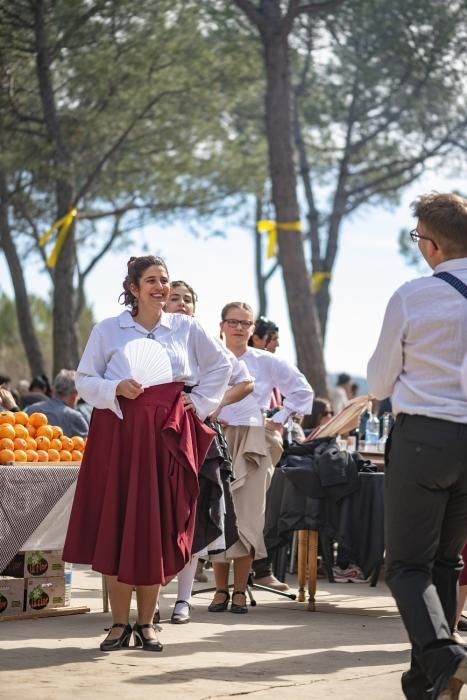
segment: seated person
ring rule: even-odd
[[[38,375],[34,377],[29,385],[29,392],[20,395],[20,404],[23,410],[30,405],[41,402],[51,395],[51,390],[48,379],[45,375]]]
[[[49,424],[61,427],[65,435],[69,437],[76,436],[86,437],[88,432],[88,425],[80,412],[76,410],[76,405],[78,401],[78,394],[75,384],[75,371],[71,370],[62,369],[55,378],[53,384],[52,398],[46,398],[46,400],[28,406],[25,410],[28,415],[37,412],[44,413],[49,420]]]

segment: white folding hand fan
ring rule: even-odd
[[[127,363],[129,368],[131,378],[138,382],[145,388],[156,385],[167,383],[173,381],[173,375],[170,360],[166,350],[157,340],[146,338],[139,338],[131,341],[123,348],[123,356],[121,359]]]

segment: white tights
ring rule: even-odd
[[[198,555],[193,555],[191,560],[186,565],[183,570],[177,574],[178,583],[177,600],[184,601],[175,606],[174,611],[176,613],[182,613],[187,614],[189,610],[188,605],[190,601],[191,597],[195,574],[198,562]]]

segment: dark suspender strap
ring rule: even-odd
[[[443,280],[449,284],[460,293],[467,299],[467,285],[455,276],[448,272],[443,271],[443,272],[436,273],[432,276],[439,278]]]

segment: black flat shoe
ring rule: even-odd
[[[140,647],[144,650],[155,652],[160,652],[163,650],[163,646],[159,640],[155,639],[150,639],[144,636],[143,629],[155,629],[154,624],[146,624],[140,625],[136,622],[133,627],[133,631],[135,642],[135,647]]]
[[[100,646],[100,650],[105,651],[112,651],[117,650],[123,648],[128,648],[130,641],[132,633],[132,627],[128,624],[114,623],[110,629],[117,628],[122,628],[123,631],[119,637],[112,639],[107,638],[101,642]]]
[[[248,613],[248,609],[246,603],[246,596],[244,591],[234,591],[232,594],[232,603],[230,608],[230,612],[237,614],[244,614]],[[233,602],[233,598],[238,595],[245,597],[245,604],[241,605]]]
[[[187,601],[183,600],[177,600],[175,604],[174,611],[171,616],[170,620],[172,624],[184,624],[189,623],[191,619],[190,612],[192,607]],[[185,604],[188,608],[188,613],[178,612],[180,613],[175,612],[175,609],[178,604]]]
[[[226,590],[219,590],[215,593],[221,593],[225,595],[225,600],[221,603],[216,603],[212,602],[208,607],[208,611],[216,613],[226,611],[228,607],[228,605],[230,598],[229,592]]]

